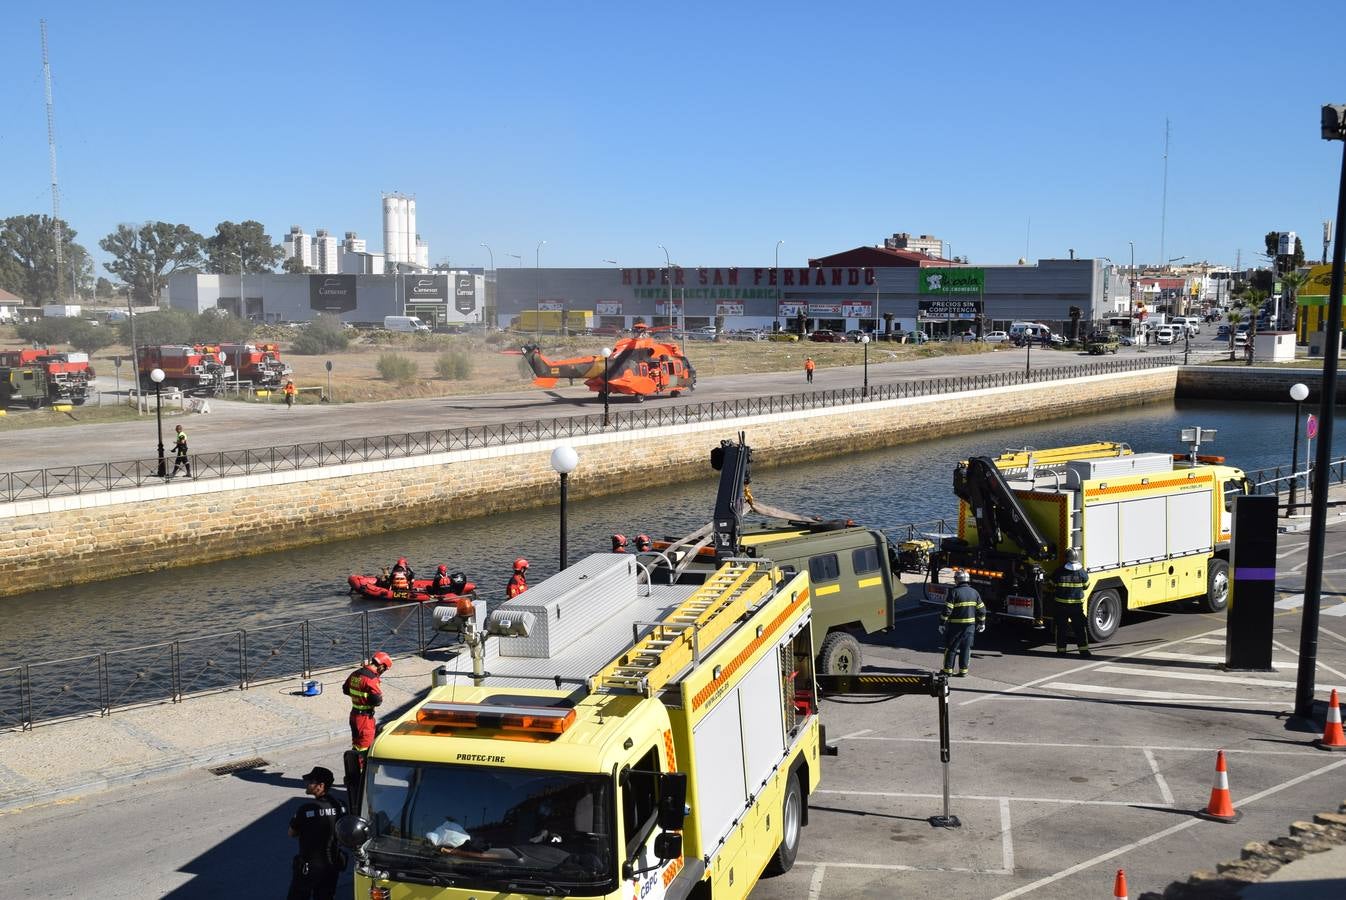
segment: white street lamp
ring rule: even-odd
[[[577,467],[579,460],[577,452],[571,446],[559,446],[553,450],[550,456],[550,466],[559,474],[560,495],[559,493],[560,543],[559,555],[560,559],[559,569],[568,568],[567,531],[567,482],[569,474]]]

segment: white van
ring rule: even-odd
[[[1186,331],[1188,335],[1195,336],[1200,333],[1200,318],[1193,316],[1175,316],[1172,320],[1172,324],[1183,327]]]
[[[384,328],[389,331],[401,333],[430,333],[431,329],[416,316],[384,316]]]
[[[1028,339],[1039,343],[1045,339],[1051,341],[1051,332],[1047,326],[1039,323],[1023,322],[1015,322],[1010,325],[1009,334],[1010,341],[1016,344]]]
[[[1156,340],[1159,345],[1173,344],[1185,331],[1184,326],[1172,324],[1159,325],[1155,330]]]

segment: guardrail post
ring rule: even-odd
[[[181,657],[180,642],[175,640],[170,647],[172,702],[177,703],[182,701]]]
[[[98,655],[96,664],[98,671],[99,693],[100,716],[110,716],[110,691],[108,682],[107,663],[107,654],[104,650]]]
[[[306,678],[311,676],[310,620],[306,619],[301,625],[301,640],[302,664],[303,676]]]
[[[28,731],[32,729],[33,725],[30,666],[26,662],[22,667],[20,682],[20,708],[21,730]]]
[[[239,674],[239,686],[240,690],[246,690],[248,686],[246,659],[246,630],[240,630],[238,642]]]
[[[369,613],[366,611],[361,614],[361,631],[362,661],[368,659],[372,653],[369,638]]]

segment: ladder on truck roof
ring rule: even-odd
[[[691,663],[699,661],[703,647],[708,647],[732,628],[746,610],[770,595],[774,585],[773,569],[769,562],[761,560],[730,559],[666,617],[658,622],[635,622],[632,629],[638,631],[641,626],[654,626],[649,633],[636,639],[630,647],[590,679],[590,690],[632,692],[648,697],[670,682]]]
[[[1128,444],[1120,442],[1095,442],[1087,444],[1056,448],[1008,450],[993,459],[996,466],[1002,473],[1013,473],[1027,469],[1030,457],[1035,467],[1044,468],[1063,465],[1069,461],[1076,460],[1129,456],[1133,453]]]

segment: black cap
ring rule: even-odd
[[[330,787],[334,782],[334,775],[332,771],[324,767],[317,766],[303,776],[303,780],[307,783],[321,783]]]

